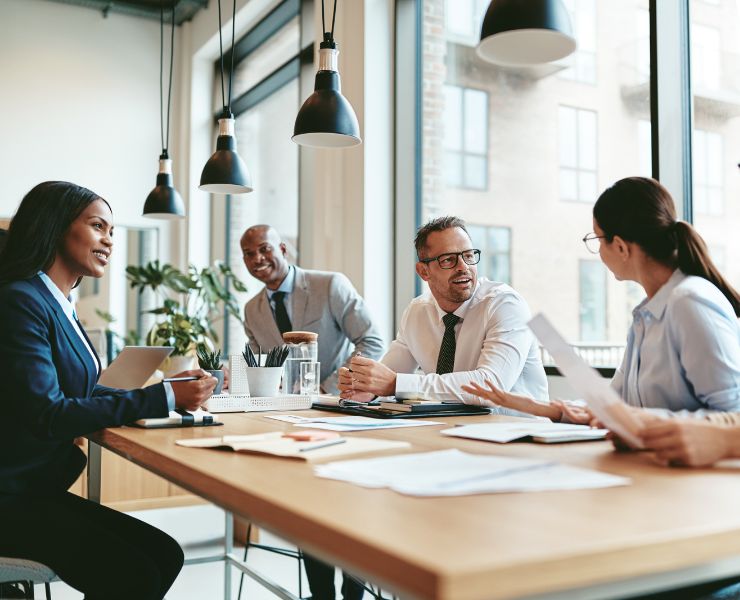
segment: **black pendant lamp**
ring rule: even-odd
[[[223,111],[218,120],[219,128],[216,150],[207,162],[202,171],[199,188],[207,192],[221,194],[242,194],[252,192],[253,188],[251,176],[244,162],[237,153],[234,116],[231,110],[232,86],[235,49],[234,45],[235,33],[235,6],[236,0],[233,0],[232,17],[232,39],[231,62],[229,77],[229,84],[228,105],[225,98],[224,78],[223,49],[221,27],[221,1],[218,0],[221,86],[222,94]]]
[[[156,187],[151,191],[146,200],[142,214],[147,217],[165,219],[183,218],[185,214],[184,204],[181,197],[173,185],[172,174],[172,162],[168,156],[169,123],[172,83],[172,72],[174,52],[175,12],[175,0],[172,1],[172,28],[170,54],[169,88],[167,102],[167,129],[165,138],[164,124],[163,95],[164,14],[163,0],[160,0],[160,122],[162,146],[162,152],[159,158],[159,171],[156,181]]]
[[[322,16],[323,40],[320,45],[319,56],[319,68],[315,80],[315,90],[304,103],[299,111],[295,121],[293,141],[299,144],[312,147],[337,148],[355,146],[362,142],[360,135],[358,120],[350,103],[341,93],[341,84],[338,69],[338,48],[333,36],[336,13],[336,0],[334,4],[331,31],[327,33],[324,18],[324,0],[322,0]]]
[[[492,0],[483,21],[477,53],[479,57],[488,62],[504,66],[522,66],[546,63],[566,57],[576,49],[576,44],[567,10],[561,0]]]

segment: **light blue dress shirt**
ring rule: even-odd
[[[293,292],[295,277],[295,269],[291,264],[286,276],[277,290],[272,290],[265,288],[271,308],[272,308],[273,316],[275,315],[275,302],[273,299],[273,295],[277,292],[283,292],[286,294],[283,300],[288,316],[292,320],[292,308],[291,303],[289,300],[289,295]]]
[[[43,272],[39,272],[38,275],[54,297],[86,348],[90,354],[99,374],[100,364],[96,354],[89,344],[82,332],[78,324],[76,314],[73,306],[70,300],[64,296],[64,295],[54,282]],[[174,390],[169,382],[163,382],[169,410],[171,411],[175,409],[175,399]]]
[[[651,299],[646,299],[633,310],[633,323],[629,332],[623,361],[612,382],[612,386],[630,406],[695,411],[703,409],[740,412],[740,326],[730,303],[715,285],[700,277],[686,275],[678,269]]]

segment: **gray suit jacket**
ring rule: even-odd
[[[288,297],[291,308],[291,322],[293,330],[314,332],[318,334],[318,358],[321,364],[322,387],[329,393],[337,394],[337,370],[347,362],[355,349],[367,357],[378,360],[384,352],[383,340],[373,323],[367,306],[348,279],[341,273],[304,270],[294,266],[295,270],[294,290]],[[258,343],[263,351],[283,343],[266,291],[265,288],[245,305],[245,331],[252,349],[256,352]]]

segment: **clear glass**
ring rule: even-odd
[[[283,394],[302,394],[301,390],[303,383],[302,373],[301,369],[303,364],[312,363],[318,364],[318,346],[317,342],[304,342],[306,343],[288,344],[289,348],[289,353],[284,365]],[[320,384],[320,375],[318,380]]]
[[[300,365],[300,395],[317,396],[320,392],[320,362],[302,362]]]
[[[693,119],[692,142],[693,222],[707,244],[711,255],[718,268],[734,287],[740,288],[740,238],[735,233],[740,225],[740,175],[737,164],[740,158],[740,47],[740,3],[729,0],[709,2],[705,0],[691,0],[690,5],[691,82],[693,99]]]
[[[635,301],[633,289],[602,269],[601,274],[581,265],[581,261],[598,261],[581,242],[584,233],[592,230],[592,206],[601,191],[622,177],[645,174],[651,166],[649,82],[649,16],[647,0],[567,0],[579,49],[571,58],[556,63],[524,68],[498,67],[481,61],[474,52],[481,20],[489,3],[476,0],[423,0],[422,50],[422,204],[418,222],[450,213],[462,217],[469,224],[473,246],[484,251],[478,266],[479,276],[509,283],[526,298],[532,312],[545,311],[568,340],[582,347],[587,358],[597,355],[591,350],[598,345],[608,348],[608,366],[616,366],[625,343]]]

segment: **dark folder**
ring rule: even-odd
[[[319,402],[313,402],[313,408],[323,410],[358,416],[364,416],[385,419],[410,418],[486,415],[490,414],[490,410],[484,407],[459,403],[428,403],[411,405],[411,411],[395,411],[381,407],[379,402],[363,403],[350,403],[345,401],[344,405],[326,404]]]

